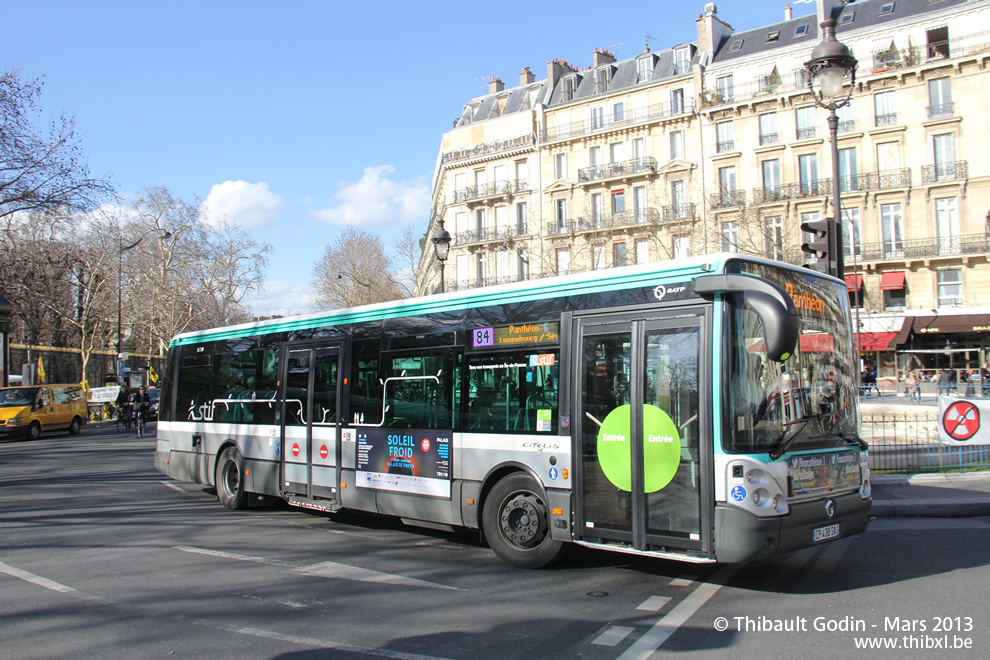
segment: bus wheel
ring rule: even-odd
[[[540,568],[553,563],[559,556],[563,548],[563,542],[551,539],[546,503],[543,499],[542,490],[533,478],[526,474],[517,473],[501,479],[487,496],[483,512],[483,529],[489,545],[500,559],[513,566],[521,568]]]
[[[74,417],[71,423],[68,431],[70,435],[79,435],[81,428],[81,421],[79,417]]]
[[[247,507],[248,495],[244,490],[243,473],[243,459],[239,451],[233,447],[228,447],[221,454],[216,466],[216,488],[219,500],[224,507],[231,510],[241,510]]]
[[[27,440],[33,441],[39,439],[41,435],[41,428],[39,423],[35,421],[30,424],[27,430],[26,435]]]

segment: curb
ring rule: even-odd
[[[956,498],[940,500],[936,502],[922,502],[906,500],[874,500],[870,510],[870,516],[876,518],[903,517],[970,517],[990,515],[990,499]]]
[[[990,480],[990,471],[976,471],[972,472],[934,473],[908,474],[870,474],[870,482],[876,485],[910,485],[938,483],[948,483],[958,481]]]

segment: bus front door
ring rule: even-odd
[[[340,466],[338,400],[339,346],[322,345],[308,348],[291,348],[286,351],[281,373],[283,407],[281,415],[282,494],[292,503],[294,498],[299,505],[322,509],[333,509],[339,501],[337,490]]]
[[[574,422],[581,445],[580,478],[577,501],[576,534],[587,543],[617,544],[645,552],[689,554],[702,560],[711,556],[710,511],[705,494],[710,492],[710,451],[700,439],[709,435],[710,394],[705,392],[703,373],[709,369],[702,359],[701,340],[706,319],[702,311],[684,313],[683,309],[675,316],[584,317],[575,319],[576,354],[580,356]]]

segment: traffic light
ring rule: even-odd
[[[842,251],[842,240],[838,225],[834,218],[806,221],[801,223],[801,230],[812,235],[810,240],[802,243],[801,249],[805,252],[815,255],[818,259],[817,263],[808,265],[807,267],[839,278],[843,277],[844,265]]]

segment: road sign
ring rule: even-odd
[[[981,427],[981,416],[990,412],[990,401],[986,402],[981,399],[969,399],[950,397],[942,397],[940,403],[939,430],[939,440],[944,444],[964,445],[985,444],[990,444],[990,433]]]

